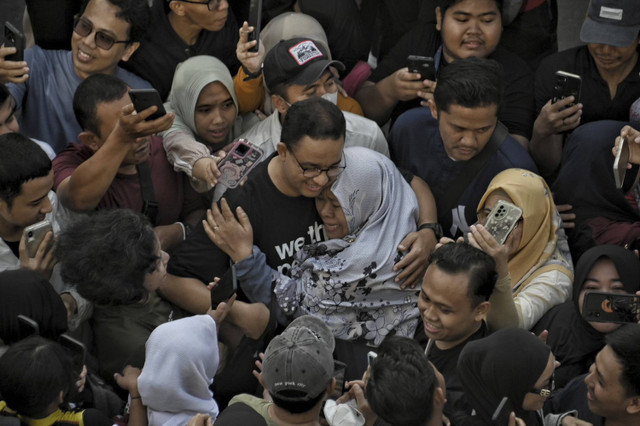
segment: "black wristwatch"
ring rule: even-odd
[[[443,233],[441,225],[438,223],[425,223],[421,225],[420,225],[417,230],[419,231],[425,229],[431,229],[434,233],[438,241],[443,237]]]
[[[259,71],[253,73],[248,70],[244,65],[241,65],[244,73],[246,74],[246,76],[243,80],[243,81],[247,81],[255,79],[262,75],[262,65]]]

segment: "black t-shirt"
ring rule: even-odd
[[[142,40],[140,46],[128,61],[119,63],[120,65],[145,79],[159,92],[162,99],[166,99],[170,90],[176,66],[191,57],[201,55],[209,55],[214,56],[223,62],[227,67],[232,75],[237,74],[240,64],[236,56],[236,47],[239,37],[237,24],[233,13],[229,11],[227,21],[221,30],[215,32],[204,30],[200,33],[196,42],[193,46],[187,45],[173,29],[166,14],[165,1],[155,1],[152,7],[152,18],[149,26],[149,30]]]
[[[446,384],[446,392],[447,402],[445,406],[445,415],[450,416],[454,410],[463,410],[467,407],[464,399],[464,389],[461,381],[458,376],[457,367],[459,355],[467,343],[487,336],[491,333],[483,320],[480,328],[466,340],[453,348],[445,350],[440,350],[434,342],[431,347],[427,355],[428,358],[444,377]]]
[[[559,70],[579,75],[582,79],[581,86],[580,101],[583,105],[580,125],[600,120],[611,120],[628,121],[630,107],[636,99],[640,98],[640,61],[637,61],[633,69],[625,79],[618,85],[615,97],[611,99],[608,84],[600,75],[596,65],[588,50],[587,46],[582,46],[557,53],[548,57],[542,61],[535,75],[535,100],[537,113],[553,97],[554,87],[554,73]]]
[[[276,153],[260,164],[252,171],[246,184],[226,192],[225,197],[233,212],[238,205],[247,213],[253,229],[254,243],[266,256],[268,265],[284,274],[290,269],[296,252],[304,245],[324,239],[324,233],[313,199],[304,197],[290,197],[283,194],[276,188],[268,174],[268,165],[277,155]],[[229,257],[209,239],[200,223],[193,231],[187,240],[182,243],[172,255],[168,267],[168,272],[174,275],[199,279],[204,283],[208,283],[216,276],[220,277],[229,268]]]
[[[534,117],[533,76],[525,62],[516,55],[499,46],[488,58],[495,60],[501,64],[504,89],[503,100],[499,114],[499,120],[508,128],[510,133],[531,138]],[[372,73],[369,80],[376,83],[390,75],[399,69],[407,66],[407,56],[416,55],[434,57],[442,42],[440,35],[434,25],[422,25],[416,27],[406,34],[402,38]],[[420,106],[420,100],[416,99],[411,101],[399,102],[392,113],[392,121],[403,112],[409,109]],[[439,68],[447,65],[442,55]]]

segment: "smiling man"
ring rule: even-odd
[[[524,148],[508,134],[498,120],[502,97],[502,84],[499,64],[495,61],[481,58],[470,58],[463,61],[455,61],[441,71],[433,100],[428,101],[430,108],[417,108],[403,114],[394,125],[390,137],[392,156],[399,166],[407,169],[427,182],[433,193],[438,209],[438,218],[445,235],[455,237],[467,232],[470,224],[476,223],[476,208],[489,183],[495,175],[508,168],[521,168],[536,171],[535,165]]]
[[[25,51],[25,62],[1,61],[2,67],[11,69],[14,77],[4,80],[14,82],[7,86],[16,101],[22,131],[28,136],[49,143],[55,152],[59,152],[82,131],[73,114],[72,101],[77,86],[88,76],[99,73],[116,75],[132,88],[150,88],[149,84],[140,78],[118,67],[119,61],[127,61],[139,45],[139,41],[147,27],[149,12],[146,2],[135,0],[88,0],[83,10],[75,21],[71,42],[72,51],[44,50],[36,46]],[[3,47],[0,52],[3,57],[14,51]]]

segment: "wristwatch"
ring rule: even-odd
[[[247,81],[255,79],[262,75],[262,65],[259,71],[253,73],[247,69],[244,65],[241,65],[244,73],[246,74],[246,76],[243,80],[243,81]]]
[[[434,233],[435,235],[437,240],[439,240],[443,237],[443,233],[441,225],[438,223],[424,223],[419,226],[417,230],[419,231],[425,229],[431,229]]]

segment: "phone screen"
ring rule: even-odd
[[[237,290],[237,279],[234,265],[231,265],[230,267],[220,279],[217,286],[211,290],[211,301],[212,309],[216,309],[219,303],[227,301]]]

